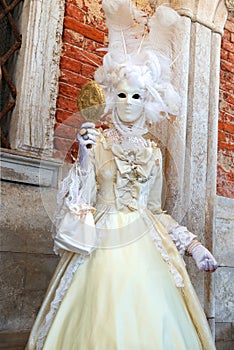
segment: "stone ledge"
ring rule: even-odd
[[[1,179],[7,181],[20,183],[44,187],[58,187],[58,182],[60,170],[62,163],[61,161],[52,159],[44,159],[40,157],[36,157],[28,154],[15,151],[2,149],[1,152]]]
[[[20,331],[12,332],[6,331],[0,332],[0,350],[20,350],[25,348],[29,335],[30,331],[28,330],[24,330]]]

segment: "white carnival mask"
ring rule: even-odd
[[[143,91],[133,84],[126,79],[122,81],[117,85],[116,90],[116,110],[120,121],[126,124],[131,124],[137,121],[141,117],[143,110],[144,106],[143,102]]]

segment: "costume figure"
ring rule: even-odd
[[[165,30],[175,32],[180,18],[172,9],[163,6],[158,8],[155,14],[148,23],[145,14],[139,11],[127,0],[105,0],[102,4],[106,14],[109,33],[109,48],[102,65],[96,73],[95,78],[104,88],[108,109],[112,110],[113,127],[103,132],[97,131],[93,123],[84,123],[78,136],[79,146],[79,164],[75,164],[67,178],[63,182],[59,195],[60,206],[56,221],[55,247],[61,258],[34,326],[26,349],[65,350],[211,350],[215,348],[204,313],[189,279],[182,257],[185,251],[191,254],[200,270],[213,271],[217,268],[217,263],[211,254],[186,227],[181,226],[161,209],[162,171],[162,160],[161,151],[154,142],[143,138],[146,131],[146,118],[153,122],[172,114],[179,114],[179,98],[171,82],[171,59],[166,42]]]

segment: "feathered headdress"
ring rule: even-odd
[[[111,110],[114,105],[115,95],[115,88],[119,82],[126,78],[135,83],[138,88],[144,89],[145,93],[145,108],[146,116],[150,121],[155,122],[170,114],[178,115],[179,111],[180,99],[172,83],[172,65],[175,54],[173,44],[180,28],[180,17],[175,11],[168,7],[164,6],[159,6],[154,15],[150,18],[142,11],[137,10],[130,0],[103,0],[102,5],[105,12],[107,25],[109,32],[109,46],[103,60],[103,65],[95,72],[95,79],[103,88],[105,93],[107,108]]]

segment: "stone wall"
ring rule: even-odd
[[[233,289],[234,271],[234,259],[233,255],[234,235],[234,199],[222,197],[217,197],[216,224],[216,235],[215,254],[220,266],[215,274],[215,294],[216,304],[215,308],[216,324],[216,332],[217,350],[229,350],[233,349],[234,343],[234,293]]]
[[[35,158],[28,154],[17,153],[4,150],[1,154],[1,201],[0,254],[0,280],[1,290],[0,301],[1,305],[0,322],[0,349],[17,348],[14,346],[24,345],[27,340],[28,332],[31,328],[44,296],[50,280],[58,261],[57,257],[53,252],[53,243],[51,233],[51,220],[55,208],[58,179],[61,163],[54,161]]]
[[[234,198],[234,17],[227,20],[224,31],[224,35],[222,40],[221,57],[220,89],[220,106],[218,144],[218,162],[217,185],[217,191],[218,195],[231,198]]]

